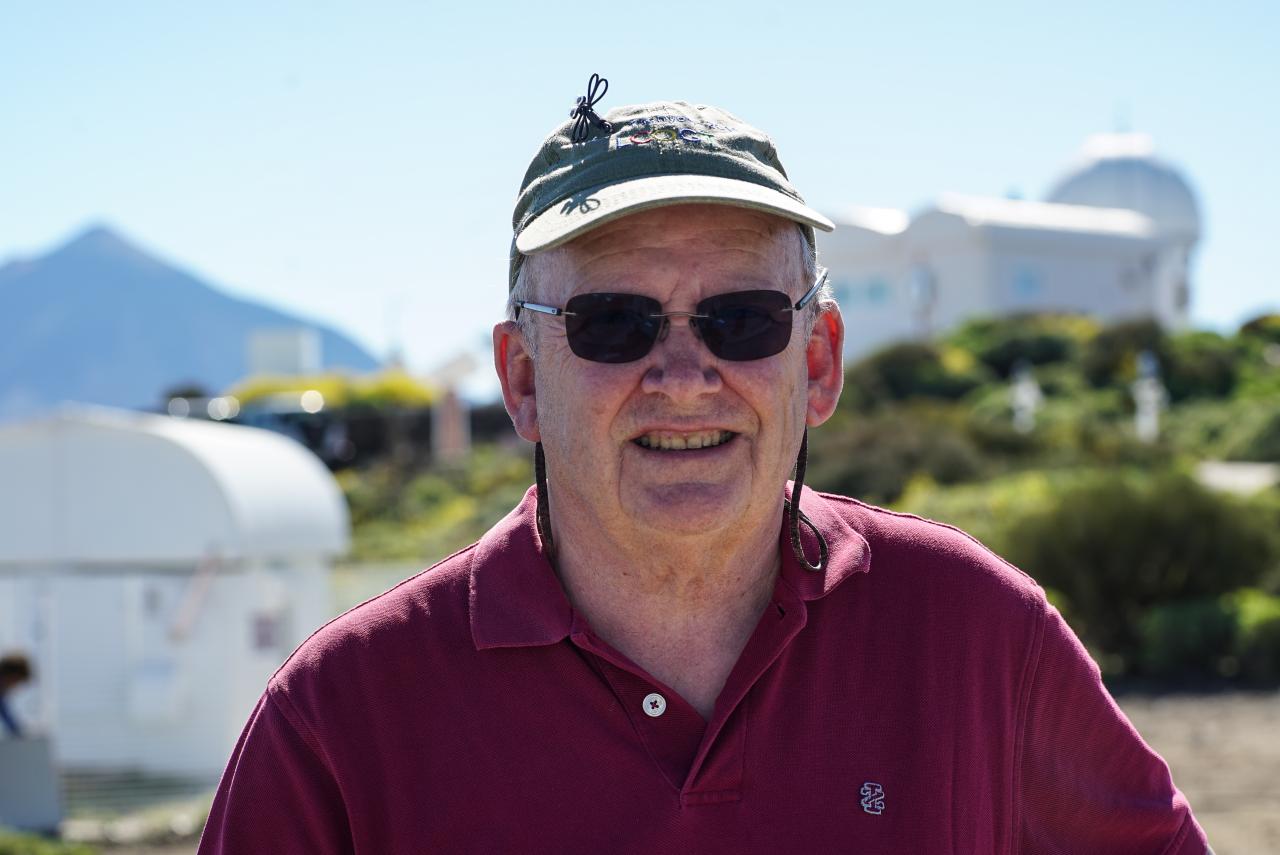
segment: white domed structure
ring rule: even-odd
[[[209,782],[217,779],[246,717],[268,678],[295,646],[331,615],[330,566],[349,546],[349,514],[338,485],[320,461],[299,443],[257,428],[84,407],[70,407],[45,418],[0,425],[0,647],[28,651],[40,677],[25,699],[28,722],[57,739],[61,768],[98,774],[122,770]]]
[[[1186,245],[1194,243],[1200,235],[1201,222],[1196,197],[1185,179],[1176,169],[1154,157],[1151,138],[1144,134],[1108,134],[1093,136],[1086,141],[1082,159],[1060,179],[1046,200],[1055,203],[1137,211],[1150,218],[1160,234]]]
[[[1202,231],[1198,198],[1181,172],[1154,156],[1151,137],[1144,134],[1103,134],[1087,138],[1079,159],[1063,173],[1045,201],[944,195],[916,212],[856,207],[833,213],[837,232],[819,237],[819,246],[845,319],[845,357],[852,360],[895,341],[931,338],[975,317],[1006,317],[1035,312],[1084,313],[1107,322],[1150,317],[1171,331],[1187,327],[1191,297],[1191,260]]]

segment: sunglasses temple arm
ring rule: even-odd
[[[793,310],[801,310],[812,300],[819,290],[826,279],[829,271],[825,268],[819,271],[819,274],[810,288],[793,306]]]

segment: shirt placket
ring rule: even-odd
[[[594,635],[577,620],[570,636],[573,643],[596,658],[598,669],[618,699],[647,753],[679,796],[682,807],[738,800],[741,796],[750,705],[749,692],[805,624],[805,604],[790,587],[780,580],[771,600],[721,692],[708,722],[681,696]]]

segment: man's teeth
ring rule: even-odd
[[[663,450],[679,450],[708,448],[724,443],[734,436],[733,432],[727,431],[713,430],[681,434],[661,433],[652,433],[641,436],[636,441],[641,447]]]

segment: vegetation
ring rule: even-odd
[[[14,832],[0,828],[0,855],[96,855],[97,850],[86,845],[65,843],[42,837]]]
[[[435,392],[401,370],[388,370],[375,375],[365,376],[351,376],[335,373],[303,377],[281,377],[261,376],[252,378],[228,390],[227,394],[237,399],[242,406],[263,402],[279,396],[289,396],[295,401],[300,394],[313,389],[322,395],[325,406],[378,408],[395,407],[420,407],[430,405],[435,397]]]
[[[356,562],[399,561],[428,565],[476,540],[519,502],[533,480],[532,454],[527,449],[494,444],[477,447],[464,465],[433,465],[421,472],[405,474],[388,461],[363,470],[348,469],[336,474],[348,501],[354,529],[351,560]]]
[[[1225,681],[1249,685],[1280,685],[1280,488],[1248,498],[1220,495],[1204,488],[1192,477],[1198,460],[1280,461],[1280,316],[1261,316],[1230,337],[1208,332],[1165,333],[1153,323],[1139,321],[1103,327],[1088,318],[1038,315],[972,322],[933,344],[896,344],[848,367],[844,397],[833,419],[811,435],[808,484],[958,525],[1023,568],[1043,584],[1110,675],[1165,684]],[[339,473],[355,522],[354,560],[430,563],[472,541],[517,502],[533,480],[529,447],[511,443],[482,446],[460,467],[434,465],[409,473],[386,464]],[[1143,351],[1155,356],[1167,395],[1159,442],[1143,443],[1135,436],[1132,383],[1138,378]],[[1043,395],[1032,430],[1015,430],[1009,383],[1028,371]]]

